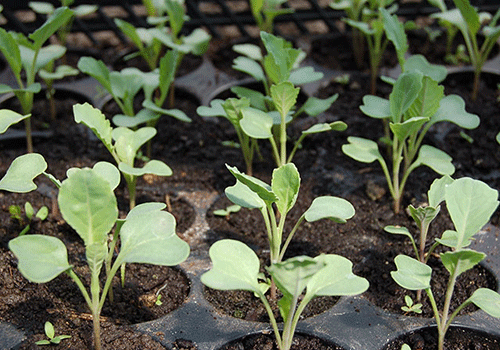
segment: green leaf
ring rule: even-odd
[[[440,257],[443,264],[450,274],[457,274],[457,276],[470,269],[474,267],[486,257],[486,254],[472,250],[459,250],[457,251],[441,253]]]
[[[144,46],[142,41],[137,32],[135,27],[131,24],[119,18],[115,18],[114,21],[115,25],[130,39],[139,50],[143,50]]]
[[[415,221],[419,228],[422,224],[426,227],[433,221],[440,211],[440,206],[435,207],[431,206],[414,208],[413,205],[409,205],[408,210],[410,214]]]
[[[47,337],[51,339],[54,338],[55,334],[55,331],[53,326],[52,323],[47,321],[46,323],[45,321],[44,327],[45,335],[46,333]]]
[[[240,172],[236,167],[232,167],[226,164],[226,166],[236,179],[246,186],[255,193],[263,200],[266,202],[276,202],[279,198],[272,191],[272,187],[260,180],[252,176],[247,175]],[[239,204],[238,202],[234,204]]]
[[[40,154],[34,153],[30,153],[18,157],[12,162],[5,175],[0,181],[0,189],[12,192],[23,193],[29,192],[36,189],[37,187],[33,180],[36,177],[44,172],[47,168],[47,164],[44,158]]]
[[[276,85],[271,85],[271,96],[273,100],[275,106],[278,111],[282,117],[287,115],[294,106],[295,106],[300,89],[301,88],[295,88],[293,84],[289,82],[283,82]]]
[[[472,243],[470,239],[462,240],[458,232],[453,230],[447,230],[443,233],[441,238],[436,238],[435,240],[439,243],[445,246],[452,248],[456,248],[461,249],[467,247]]]
[[[349,144],[342,145],[342,149],[343,153],[352,158],[360,162],[367,163],[371,163],[376,160],[383,161],[383,158],[378,149],[378,146],[376,142],[370,140],[352,136],[347,138]]]
[[[35,216],[39,219],[43,221],[44,220],[48,217],[49,211],[47,207],[46,206],[42,206],[38,211]]]
[[[424,56],[420,55],[411,55],[405,62],[404,67],[404,71],[410,72],[411,70],[417,71],[430,78],[440,84],[446,77],[448,72],[445,66],[434,64],[430,64]]]
[[[252,107],[263,111],[267,110],[266,100],[266,96],[262,93],[258,91],[248,88],[241,86],[231,86],[231,92],[235,94],[238,98],[248,100],[250,102],[248,107]],[[244,107],[246,106],[241,106],[240,109]]]
[[[232,50],[251,59],[255,61],[261,61],[263,58],[262,52],[259,46],[252,44],[236,44],[238,45],[233,45]]]
[[[314,274],[307,284],[307,294],[315,296],[343,296],[360,294],[366,291],[369,286],[369,282],[364,278],[354,275],[352,271],[352,262],[342,256],[331,254],[326,254],[315,258],[316,260],[320,260],[327,265]]]
[[[480,121],[479,117],[477,115],[469,113],[465,111],[465,102],[460,96],[456,95],[448,95],[441,100],[438,109],[431,119],[430,122],[431,125],[439,122],[446,121],[453,123],[463,128],[468,129],[474,129],[479,125]]]
[[[365,95],[362,100],[364,104],[359,107],[362,112],[367,115],[371,117],[379,119],[383,119],[391,117],[390,102],[386,99],[371,95]]]
[[[409,238],[413,241],[414,240],[413,237],[409,231],[406,227],[389,225],[384,227],[384,231],[385,231],[392,234],[403,235]]]
[[[243,117],[240,121],[240,125],[243,131],[249,136],[253,138],[260,139],[268,139],[273,137],[272,130],[273,122],[273,118],[264,112],[254,108],[249,107],[247,108],[243,108],[241,111]]]
[[[96,174],[100,176],[108,182],[112,190],[116,189],[120,182],[121,176],[119,170],[112,164],[108,162],[102,161],[96,163],[92,168]],[[81,168],[74,167],[69,169],[68,169],[66,173],[68,177],[74,173],[80,171]]]
[[[31,116],[31,114],[23,115],[20,114],[8,109],[0,109],[0,134],[4,133],[10,126],[19,122],[22,120]]]
[[[417,260],[405,255],[398,255],[394,260],[398,271],[392,271],[391,275],[395,282],[399,284],[402,287],[409,290],[421,290],[430,288],[430,285],[432,270],[429,266]]]
[[[457,250],[464,243],[473,236],[487,223],[499,204],[498,199],[498,191],[491,188],[483,182],[469,178],[462,178],[456,180],[445,188],[445,198],[448,211],[459,235]]]
[[[418,96],[410,107],[405,117],[405,118],[412,117],[420,117],[431,118],[438,110],[440,103],[444,96],[444,87],[437,84],[437,82],[428,77],[424,76],[422,83],[422,87],[420,91]]]
[[[43,69],[39,71],[39,76],[44,80],[58,80],[62,79],[67,76],[75,76],[79,74],[78,70],[70,66],[66,65],[59,65],[54,72],[50,72]]]
[[[106,65],[100,60],[96,60],[95,58],[91,57],[81,57],[78,62],[77,67],[81,72],[89,75],[98,81],[107,92],[112,93],[110,78],[110,72]]]
[[[417,134],[423,126],[429,119],[425,117],[413,117],[403,122],[393,123],[389,124],[391,130],[395,136],[400,142],[404,142],[411,135]]]
[[[446,187],[454,181],[450,176],[446,175],[442,177],[433,181],[428,192],[428,196],[429,206],[433,207],[437,207],[445,198],[445,191]]]
[[[139,215],[133,215],[127,218],[120,230],[121,246],[117,261],[128,263],[143,263],[168,266],[176,265],[182,262],[188,257],[190,250],[188,244],[178,237],[175,231],[176,226],[174,216],[166,211],[152,210],[154,211],[143,212]]]
[[[295,85],[302,85],[321,80],[325,75],[321,72],[315,71],[313,67],[308,66],[304,67],[301,67],[290,72],[288,79],[289,82]]]
[[[243,72],[249,75],[258,81],[264,81],[266,80],[264,71],[260,65],[255,61],[246,57],[240,56],[234,59],[232,68],[239,71]]]
[[[25,205],[25,209],[26,217],[30,220],[32,219],[34,214],[34,210],[31,204],[32,203],[26,202]]]
[[[469,0],[453,0],[458,9],[459,9],[462,16],[466,22],[470,33],[474,36],[476,35],[480,28],[480,22],[478,13],[476,9],[470,4]]]
[[[286,215],[295,204],[300,188],[300,175],[296,167],[292,162],[281,166],[273,171],[271,186],[273,192],[277,197],[276,206],[281,215]]]
[[[63,181],[58,195],[58,202],[61,213],[66,222],[75,230],[84,241],[86,246],[95,243],[105,242],[107,239],[107,235],[116,222],[118,215],[118,211],[116,199],[108,181],[103,178],[91,169],[79,169],[81,171],[71,172],[66,180]]]
[[[68,262],[66,248],[63,243],[57,238],[50,236],[34,234],[35,235],[26,235],[17,237],[9,241],[9,248],[18,259],[18,268],[22,275],[30,281],[36,283],[45,283],[50,281],[56,277],[61,273],[73,267]]]
[[[245,98],[238,99],[230,98],[225,101],[222,105],[223,109],[226,114],[226,118],[234,125],[237,130],[241,129],[240,128],[239,122],[242,117],[241,110],[250,106],[251,102]]]
[[[322,196],[314,199],[310,206],[304,214],[306,221],[311,222],[317,221],[323,219],[329,219],[338,223],[344,223],[355,215],[355,210],[351,203],[344,199],[338,197],[328,196]]]
[[[21,59],[25,68],[26,72],[31,72],[33,63],[35,64],[34,72],[38,72],[42,68],[46,66],[50,63],[61,57],[65,54],[66,50],[65,46],[57,45],[49,45],[41,48],[37,51],[31,49],[24,46],[19,47],[21,55]],[[36,53],[38,54],[34,63]]]
[[[330,97],[325,99],[321,99],[314,97],[309,97],[306,102],[303,106],[305,113],[310,116],[316,116],[328,110],[331,106],[338,98],[338,94],[335,94]]]
[[[263,295],[262,290],[258,283],[260,263],[256,253],[243,243],[238,241],[226,239],[215,242],[210,248],[209,253],[212,263],[212,269],[205,273],[201,277],[201,282],[210,288],[221,290],[246,290],[251,291],[259,295]]]
[[[421,165],[425,165],[429,167],[439,174],[442,175],[452,175],[456,169],[452,163],[452,158],[444,152],[434,147],[427,145],[422,145],[417,158],[411,167],[413,169]]]
[[[13,72],[16,77],[20,74],[22,67],[21,57],[19,47],[13,35],[2,28],[0,28],[0,50],[7,61]]]
[[[270,266],[267,269],[280,291],[285,295],[287,294],[296,298],[300,296],[313,276],[326,265],[321,259],[316,259],[306,256],[297,256],[278,263],[274,263]]]
[[[141,124],[145,124],[152,121],[156,121],[160,118],[159,114],[149,109],[144,108],[138,112],[135,116],[131,116],[120,114],[113,116],[112,120],[115,125],[119,127],[131,128],[135,128]]]
[[[126,68],[119,72],[114,71],[110,72],[109,77],[110,84],[111,88],[111,94],[123,100],[133,100],[134,96],[143,88],[144,82],[144,77],[142,72],[135,68]]]
[[[473,303],[478,307],[493,317],[500,318],[500,294],[490,289],[484,288],[478,288],[468,300]]]
[[[390,104],[391,118],[394,123],[400,122],[403,115],[413,103],[418,96],[421,88],[422,88],[422,74],[418,72],[405,72],[399,76],[394,86],[389,98]]]
[[[180,58],[180,53],[176,50],[170,50],[160,59],[159,82],[159,87],[163,95],[167,94],[171,87],[172,82],[174,81],[178,66]]]
[[[40,27],[36,31],[29,35],[29,37],[34,43],[35,49],[41,48],[44,43],[62,26],[69,21],[69,20],[73,15],[73,11],[66,7],[58,7],[51,16],[49,16],[45,23]]]
[[[108,119],[104,115],[99,109],[92,107],[88,102],[83,104],[77,104],[73,106],[74,118],[76,123],[82,123],[91,129],[98,138],[103,142],[107,149],[111,151],[113,147],[112,142],[112,138],[111,134],[113,130]]]
[[[119,163],[119,170],[124,173],[129,175],[138,176],[142,176],[146,174],[153,174],[159,176],[171,176],[173,172],[172,172],[171,168],[164,163],[158,160],[151,160],[141,168],[137,168],[133,167],[125,163]]]
[[[166,109],[159,107],[151,101],[146,99],[143,103],[143,107],[148,109],[154,112],[173,117],[178,120],[189,123],[192,122],[191,118],[190,118],[182,111],[178,109]]]
[[[91,276],[99,276],[101,270],[108,253],[107,241],[102,241],[100,242],[93,242],[85,246],[86,259],[90,272]]]
[[[136,154],[139,149],[143,145],[153,137],[154,137],[156,133],[156,129],[152,127],[143,127],[135,131],[124,127],[119,127],[112,130],[112,136],[115,141],[115,145],[116,153],[121,161],[131,166],[133,166]]]
[[[80,5],[73,8],[72,8],[75,17],[81,17],[94,13],[98,10],[98,6],[94,5]]]
[[[49,15],[53,13],[55,9],[54,5],[50,3],[46,2],[34,1],[29,1],[28,5],[33,11],[39,14],[42,14]]]
[[[306,135],[324,132],[333,131],[331,130],[338,131],[343,131],[347,129],[347,124],[344,124],[346,123],[339,121],[335,121],[337,122],[329,123],[324,123],[316,124],[312,126],[306,130],[302,131],[302,134],[306,134]]]
[[[393,15],[391,16],[387,10],[383,8],[380,8],[380,12],[382,15],[384,23],[384,27],[387,38],[394,44],[400,65],[404,66],[405,59],[405,55],[409,47],[403,23],[399,21],[397,15]]]
[[[258,208],[262,208],[265,206],[265,202],[253,191],[247,186],[243,184],[238,180],[235,185],[226,188],[225,193],[228,199],[232,202],[242,207],[251,209]]]
[[[199,56],[203,56],[209,47],[209,43],[211,39],[211,37],[206,31],[201,28],[196,28],[188,35],[183,38],[183,44],[189,47],[189,53]]]
[[[223,103],[228,102],[219,99],[215,99],[211,101],[210,102],[210,106],[199,106],[196,111],[198,115],[202,116],[203,117],[227,117],[226,111],[225,111],[223,107]]]

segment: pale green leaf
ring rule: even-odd
[[[445,121],[451,122],[463,128],[468,129],[474,129],[479,125],[480,121],[479,117],[477,115],[469,113],[465,111],[465,102],[460,96],[456,95],[448,95],[441,100],[439,107],[435,114],[431,117],[430,123],[433,124],[440,122]]]
[[[98,81],[107,92],[112,93],[112,90],[110,80],[110,72],[106,65],[100,60],[96,60],[95,58],[91,57],[81,57],[78,62],[77,67],[81,72],[86,74],[92,77]]]
[[[391,130],[395,136],[400,142],[404,142],[409,136],[416,134],[420,131],[422,127],[429,119],[425,117],[413,117],[403,122],[393,123],[389,124]]]
[[[410,107],[404,118],[413,117],[422,117],[429,118],[433,117],[440,107],[440,103],[444,97],[444,87],[440,85],[435,81],[428,77],[424,76],[422,83],[422,87],[420,91],[418,96]]]
[[[370,140],[352,136],[347,138],[349,144],[342,145],[342,149],[343,153],[352,158],[358,161],[365,163],[370,163],[376,160],[383,161],[383,158],[379,151],[378,146],[376,142]]]
[[[305,67],[301,67],[290,72],[288,79],[289,82],[295,85],[301,85],[306,84],[320,80],[324,77],[323,72],[315,71],[313,67],[309,66]]]
[[[333,103],[337,100],[339,94],[335,94],[330,97],[325,99],[321,99],[314,97],[309,97],[306,102],[303,106],[305,113],[311,116],[316,116],[324,112],[330,108]]]
[[[19,76],[22,68],[22,64],[21,59],[19,47],[13,35],[2,28],[0,28],[0,50],[7,61],[13,72],[15,76]]]
[[[232,50],[251,59],[255,61],[261,61],[263,58],[262,52],[259,46],[252,44],[237,44],[232,47]]]
[[[417,260],[405,255],[398,255],[394,260],[398,271],[391,271],[391,275],[395,282],[404,288],[410,290],[421,290],[430,288],[430,285],[432,270],[429,266]]]
[[[433,207],[437,207],[445,198],[445,191],[446,187],[454,181],[449,175],[445,175],[440,178],[433,181],[427,194],[428,196],[429,206]]]
[[[283,165],[273,171],[271,186],[273,192],[277,197],[276,206],[281,215],[286,215],[295,204],[299,192],[301,179],[300,180],[300,175],[296,167],[292,162],[287,164]]]
[[[343,131],[347,129],[347,124],[344,124],[346,123],[339,121],[335,121],[337,122],[329,123],[324,123],[316,124],[312,126],[306,130],[302,131],[302,134],[306,134],[306,135],[324,132],[335,130],[336,131]]]
[[[441,253],[440,257],[443,264],[450,274],[458,276],[464,272],[471,269],[482,261],[486,256],[486,254],[472,250],[464,249],[465,250],[452,251]]]
[[[96,174],[100,176],[108,182],[112,190],[116,189],[120,182],[121,176],[119,170],[112,164],[108,162],[102,161],[97,163],[92,167]],[[75,167],[68,169],[66,173],[68,178],[72,174],[81,170],[80,168]]]
[[[299,95],[300,88],[295,88],[293,84],[289,82],[283,82],[276,85],[271,85],[271,96],[273,100],[275,106],[278,111],[282,117],[286,116],[295,105],[297,101],[298,93]]]
[[[310,206],[304,214],[306,221],[311,222],[323,219],[329,219],[338,223],[344,223],[355,215],[355,210],[351,203],[344,199],[338,197],[328,196],[322,196],[314,199]]]
[[[104,115],[99,109],[92,107],[88,102],[83,104],[77,104],[73,106],[74,118],[76,123],[82,123],[91,129],[98,138],[103,142],[107,149],[111,151],[112,147],[112,137],[111,135],[113,130],[108,119]]]
[[[260,65],[255,61],[246,57],[240,56],[233,61],[232,68],[239,71],[243,72],[249,75],[258,81],[264,81],[266,80],[265,76],[264,71]]]
[[[449,155],[442,151],[434,147],[427,145],[422,145],[417,158],[411,167],[413,169],[421,165],[425,165],[429,167],[439,174],[442,175],[452,175],[456,169],[452,163],[452,159]]]
[[[240,121],[240,125],[243,131],[249,136],[253,138],[260,139],[268,139],[273,136],[272,131],[273,122],[273,118],[266,113],[257,109],[249,107],[250,108],[243,108],[241,111],[243,117]]]
[[[478,307],[493,317],[500,318],[500,294],[490,289],[484,288],[478,288],[468,300],[473,303]]]
[[[232,86],[231,91],[240,99],[244,98],[250,102],[249,106],[263,111],[267,110],[266,97],[264,94],[259,91],[254,90],[243,86]],[[244,107],[246,106],[241,106],[240,109]]]
[[[47,168],[47,164],[42,155],[35,153],[30,153],[18,157],[12,162],[5,175],[0,181],[0,189],[12,192],[23,193],[29,192],[36,189],[37,187],[33,180],[36,177],[44,172]]]
[[[73,11],[66,7],[58,7],[51,16],[48,17],[44,24],[40,27],[34,32],[29,35],[29,38],[34,41],[35,49],[41,48],[44,43],[61,27],[70,20],[73,15]]]
[[[131,166],[133,166],[136,154],[140,147],[156,135],[156,129],[152,127],[143,127],[135,131],[124,127],[120,127],[113,129],[112,136],[115,141],[115,145],[116,153],[121,161]]]
[[[151,101],[146,99],[143,103],[143,107],[148,109],[154,112],[173,117],[178,120],[189,123],[192,122],[191,118],[190,118],[182,111],[178,109],[166,109],[159,107]]]
[[[384,23],[384,27],[387,38],[392,42],[396,50],[397,55],[399,63],[403,66],[405,61],[405,55],[409,47],[403,23],[399,21],[397,15],[393,15],[391,16],[387,10],[383,8],[380,8],[380,12],[382,15]]]
[[[402,117],[403,115],[413,103],[418,96],[422,85],[422,74],[418,72],[405,72],[399,76],[394,86],[389,98],[391,115],[392,122],[397,123],[402,121]]]
[[[4,133],[10,126],[19,122],[22,120],[31,116],[31,114],[23,115],[8,109],[0,109],[0,134]]]
[[[196,111],[198,115],[202,116],[203,117],[227,117],[226,111],[224,110],[223,106],[222,106],[225,101],[219,99],[215,99],[211,101],[210,102],[210,106],[199,106]]]
[[[441,65],[433,64],[429,63],[425,57],[421,55],[413,55],[406,59],[404,66],[404,71],[417,71],[430,78],[440,84],[446,77],[448,73],[447,68]]]
[[[233,175],[238,180],[249,188],[259,196],[263,200],[266,202],[276,202],[279,198],[272,191],[272,187],[260,180],[252,176],[241,173],[236,167],[232,167],[226,164],[226,166]],[[234,204],[239,204],[238,202]]]
[[[242,207],[251,209],[258,208],[262,208],[265,206],[265,202],[253,191],[247,186],[243,184],[238,180],[235,185],[226,188],[225,193],[228,199],[232,202]]]
[[[148,109],[144,108],[138,112],[135,116],[131,116],[120,114],[113,116],[112,120],[115,125],[119,127],[131,128],[135,128],[141,124],[145,124],[152,121],[156,121],[160,118],[159,114]]]
[[[374,118],[381,119],[389,118],[391,115],[390,104],[389,100],[377,96],[369,95],[365,95],[362,100],[364,104],[359,107],[362,112],[367,115]]]
[[[142,168],[131,167],[131,166],[125,163],[119,163],[119,170],[123,173],[130,175],[137,176],[142,176],[146,174],[153,174],[159,176],[171,176],[172,172],[171,168],[164,163],[158,160],[151,160],[145,164]]]

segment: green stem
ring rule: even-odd
[[[259,295],[259,296],[264,305],[265,308],[268,314],[275,336],[277,344],[279,349],[282,349],[283,345],[281,336],[279,332],[278,326],[272,310],[266,297],[262,294]]]
[[[299,219],[295,225],[292,230],[289,234],[282,248],[279,256],[278,261],[282,261],[283,258],[287,248],[293,237],[301,222],[305,219],[305,215],[303,214]]]

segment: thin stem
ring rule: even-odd
[[[303,214],[299,219],[295,225],[292,230],[289,234],[281,250],[280,255],[278,259],[278,261],[282,261],[283,258],[287,248],[293,237],[301,222],[305,219],[305,215]]]
[[[275,336],[277,344],[279,349],[283,349],[282,348],[283,345],[281,336],[279,332],[278,326],[271,307],[270,306],[268,301],[264,294],[259,295],[259,296],[264,305],[265,308],[268,314]]]

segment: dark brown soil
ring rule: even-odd
[[[248,336],[242,339],[239,339],[219,349],[220,350],[279,350],[272,334],[258,334]],[[294,338],[294,342],[291,347],[291,350],[343,350],[343,348],[327,342],[321,339],[309,336],[305,336],[297,333]]]
[[[444,349],[447,350],[496,350],[500,349],[500,338],[484,333],[484,332],[456,327],[451,327],[446,334]],[[437,349],[437,341],[438,337],[436,328],[426,328],[403,335],[388,345],[382,350],[400,350],[403,343],[406,343],[410,346],[412,350],[433,350]]]

